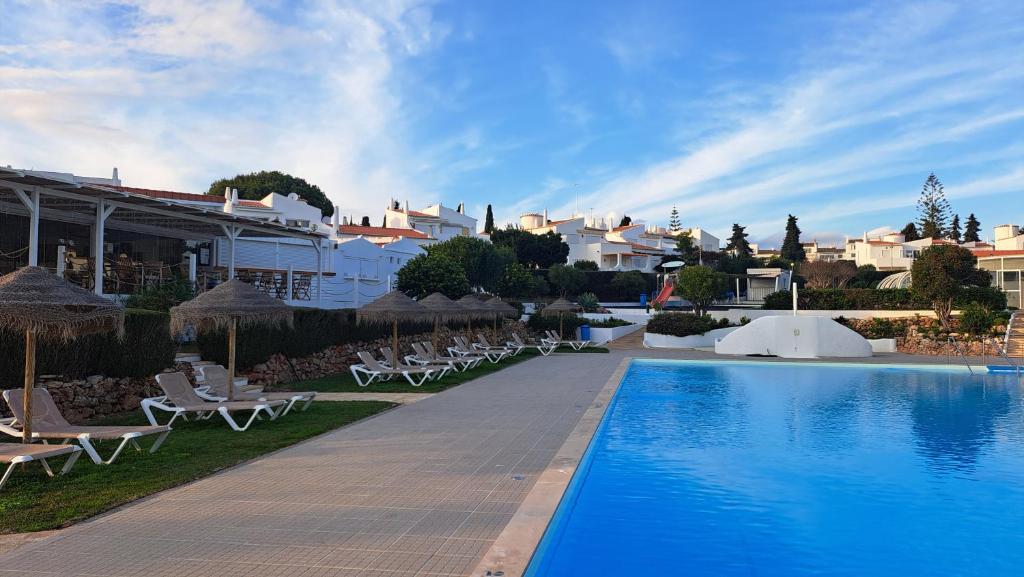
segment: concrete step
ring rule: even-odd
[[[177,353],[175,356],[175,362],[185,362],[194,363],[201,360],[201,356],[196,353]]]

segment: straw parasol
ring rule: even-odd
[[[497,321],[498,317],[511,317],[517,314],[518,310],[505,302],[499,297],[496,296],[486,301],[488,307],[495,311],[496,315],[494,328],[497,332]]]
[[[191,300],[170,309],[171,329],[176,334],[181,332],[190,325],[201,331],[206,331],[227,328],[228,332],[228,401],[233,400],[234,394],[237,330],[239,326],[245,327],[257,325],[292,325],[293,309],[281,301],[266,294],[240,280],[234,279],[223,283]]]
[[[402,320],[426,320],[432,317],[430,310],[398,290],[394,290],[358,309],[357,314],[357,319],[359,323],[370,324],[377,323],[381,324],[392,323],[392,350],[395,356],[394,362],[397,363],[400,355],[398,344],[398,323]]]
[[[465,318],[467,322],[467,333],[472,339],[472,325],[471,323],[473,318],[485,318],[495,314],[487,308],[479,299],[471,294],[464,296],[455,302],[465,309],[467,315]]]
[[[568,312],[575,312],[580,310],[580,306],[563,298],[559,298],[543,309],[541,314],[552,314],[557,313],[559,317],[559,337],[564,339],[563,332],[563,313]]]
[[[418,301],[422,306],[429,310],[434,319],[434,327],[432,341],[435,351],[438,350],[439,325],[442,320],[462,320],[467,318],[468,314],[467,310],[454,301],[439,292],[436,292]]]
[[[115,331],[123,335],[124,311],[121,305],[77,286],[73,285],[40,267],[31,266],[22,268],[0,278],[0,328],[13,331],[25,331],[24,408],[25,421],[22,425],[24,443],[31,442],[32,401],[36,364],[36,338],[69,340],[92,333]]]

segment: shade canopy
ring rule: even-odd
[[[492,297],[487,303],[499,314],[509,317],[518,316],[518,310],[504,301],[499,297]]]
[[[361,307],[357,312],[357,322],[371,324],[376,323],[385,324],[399,321],[414,320],[424,320],[432,318],[432,313],[426,307],[397,290],[394,290]]]
[[[575,312],[582,309],[582,307],[563,298],[560,298],[543,308],[541,312],[544,314],[548,314],[568,312]]]
[[[456,302],[466,310],[469,317],[478,318],[488,318],[493,317],[496,313],[485,304],[473,295],[466,295],[454,302]]]
[[[70,339],[87,334],[112,331],[123,332],[124,320],[124,309],[119,303],[106,299],[62,279],[42,267],[29,266],[21,268],[0,278],[0,328],[20,332],[30,331],[42,338]]]
[[[429,310],[431,315],[442,320],[463,320],[469,316],[468,310],[439,292],[436,292],[416,302]]]
[[[188,324],[200,330],[209,330],[229,327],[233,321],[239,326],[292,324],[293,309],[281,301],[268,295],[240,280],[234,279],[223,283],[191,300],[170,309],[171,323],[171,331],[177,333],[183,331]]]

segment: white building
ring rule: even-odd
[[[401,229],[412,229],[420,231],[435,242],[442,242],[458,236],[476,236],[477,219],[471,217],[465,214],[464,205],[460,204],[458,208],[454,210],[439,203],[428,206],[420,210],[411,210],[407,201],[403,209],[396,201],[392,200],[385,211],[385,224],[388,228]]]
[[[995,226],[993,233],[993,242],[995,250],[1024,250],[1024,236],[1019,226],[1006,224]]]

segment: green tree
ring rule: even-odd
[[[726,248],[727,251],[731,251],[737,256],[744,256],[748,257],[752,255],[752,251],[747,239],[748,235],[745,231],[745,227],[738,224],[732,224],[732,233]]]
[[[368,216],[363,216],[361,220],[360,226],[366,227],[370,227],[371,226],[370,219]]]
[[[669,226],[669,232],[675,232],[681,230],[681,223],[678,212],[677,207],[673,205],[670,215]]]
[[[624,215],[620,221],[619,226],[618,224],[619,227],[628,226],[632,224],[632,220],[631,219],[628,215]]]
[[[485,233],[489,234],[493,233],[495,229],[493,213],[491,204],[487,204],[484,229]]]
[[[679,254],[680,259],[688,266],[693,266],[699,264],[701,259],[701,253],[700,248],[692,237],[689,231],[685,231],[676,237],[676,250]],[[675,260],[674,256],[668,260]]]
[[[505,266],[504,273],[496,291],[499,296],[507,298],[524,298],[537,296],[537,286],[534,275],[524,266],[517,262],[511,262]]]
[[[490,291],[495,290],[503,275],[507,263],[513,259],[509,251],[503,251],[491,243],[476,238],[459,236],[427,247],[428,253],[446,256],[456,263],[463,271],[471,287],[478,287]]]
[[[958,244],[962,242],[962,235],[959,216],[958,214],[954,214],[949,230],[949,239],[952,240]]]
[[[900,232],[904,237],[907,242],[912,241],[919,240],[921,237],[916,225],[914,222],[908,222],[905,226]]]
[[[398,290],[414,298],[422,298],[435,292],[439,292],[452,299],[457,299],[471,292],[470,284],[462,267],[454,260],[446,255],[429,252],[415,257],[408,262],[396,273]]]
[[[332,216],[334,212],[334,206],[321,189],[303,179],[277,171],[261,171],[255,173],[241,174],[229,179],[220,179],[211,184],[207,194],[219,196],[224,195],[226,188],[238,189],[240,199],[259,200],[274,192],[285,196],[294,193],[306,201],[311,205],[319,208],[324,216]]]
[[[579,260],[574,262],[572,266],[578,270],[587,271],[598,271],[599,267],[597,263],[593,261],[583,259],[585,260]]]
[[[980,223],[972,212],[968,217],[963,237],[963,242],[981,242],[980,233]]]
[[[577,295],[582,290],[586,283],[586,273],[574,267],[561,264],[555,264],[548,269],[548,282],[564,297]]]
[[[950,206],[945,197],[943,184],[932,172],[924,183],[917,205],[919,216],[920,233],[922,238],[928,238],[939,239],[947,232],[949,219]]]
[[[949,330],[951,323],[951,313],[954,299],[963,291],[965,286],[989,286],[991,279],[987,272],[977,269],[977,259],[970,250],[954,245],[934,245],[925,249],[914,262],[912,268],[912,292],[915,297],[930,302],[944,329]]]
[[[647,281],[643,273],[634,270],[616,273],[612,278],[610,285],[612,289],[619,298],[628,301],[634,301],[639,300],[639,295],[647,292],[648,286]]]
[[[806,260],[806,253],[800,241],[800,237],[801,231],[797,225],[797,218],[790,214],[788,217],[785,232],[785,237],[781,249],[780,257],[791,262],[801,262]]]
[[[561,235],[552,231],[539,235],[512,227],[497,229],[490,234],[491,242],[496,246],[503,246],[511,250],[516,260],[529,268],[536,268],[545,269],[555,264],[565,263],[569,252],[569,247],[562,239]]]
[[[726,276],[702,265],[693,267],[686,267],[678,273],[676,286],[674,290],[675,294],[690,302],[694,309],[694,313],[699,316],[705,314],[714,300],[722,296],[726,289]]]

